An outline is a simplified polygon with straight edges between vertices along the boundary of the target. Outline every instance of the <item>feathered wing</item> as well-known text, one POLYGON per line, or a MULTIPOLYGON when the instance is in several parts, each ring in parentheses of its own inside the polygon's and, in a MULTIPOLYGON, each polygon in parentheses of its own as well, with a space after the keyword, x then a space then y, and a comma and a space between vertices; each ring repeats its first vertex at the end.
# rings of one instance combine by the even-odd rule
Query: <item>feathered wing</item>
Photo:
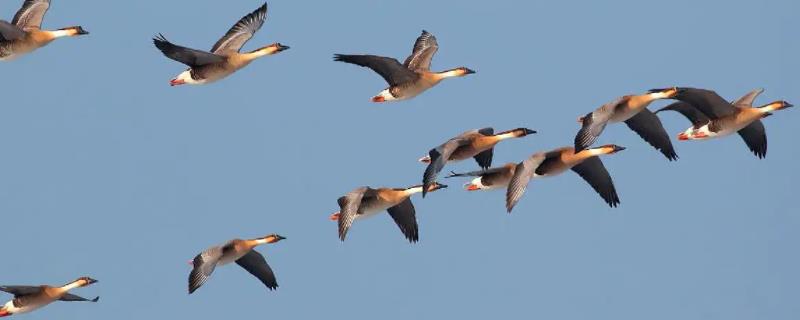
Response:
POLYGON ((415 81, 418 77, 418 75, 401 64, 396 59, 392 58, 373 55, 355 55, 335 54, 334 60, 353 64, 369 68, 380 75, 390 86, 394 86, 415 81))
POLYGON ((340 212, 338 223, 338 232, 340 240, 344 241, 347 233, 358 213, 361 201, 365 194, 371 188, 364 186, 366 187, 359 187, 348 193, 343 197, 339 198, 340 212))
POLYGON ((405 199, 405 200, 394 206, 387 209, 388 212, 406 238, 413 243, 419 240, 418 224, 416 218, 415 209, 409 197, 405 199))
POLYGON ((244 269, 257 278, 270 290, 275 290, 278 286, 275 275, 263 256, 263 255, 254 250, 250 250, 249 252, 235 262, 244 269))
POLYGON ((0 20, 0 41, 9 41, 17 39, 24 37, 26 33, 21 29, 15 25, 2 20, 0 20))
POLYGON ((572 170, 584 179, 604 200, 610 207, 615 207, 621 202, 617 194, 612 180, 608 172, 599 158, 600 157, 594 156, 585 160, 581 163, 572 167, 572 170))
POLYGON ((8 286, 0 286, 0 291, 6 292, 11 294, 15 296, 15 297, 22 296, 30 295, 39 293, 43 288, 40 286, 24 286, 10 285, 8 286))
POLYGON ((33 28, 36 29, 41 29, 42 20, 50 5, 50 0, 26 0, 20 10, 18 10, 11 23, 24 30, 33 28))
POLYGON ((197 255, 193 260, 193 268, 189 276, 189 293, 191 294, 204 284, 209 279, 222 255, 222 247, 212 247, 197 255))
POLYGON ((525 192, 528 184, 533 177, 537 168, 547 158, 547 154, 539 152, 535 154, 518 164, 506 190, 506 208, 508 213, 510 213, 518 202, 525 192))
POLYGON ((575 153, 579 152, 591 146, 603 132, 616 109, 620 104, 626 101, 626 97, 621 97, 605 104, 599 108, 583 117, 582 118, 582 126, 576 135, 574 142, 575 153))
POLYGON ((638 135, 652 146, 658 150, 671 161, 679 159, 675 151, 668 134, 664 128, 659 118, 654 113, 647 109, 643 109, 634 116, 627 120, 625 122, 629 128, 638 134, 638 135))
POLYGON ((759 158, 765 158, 767 151, 767 141, 766 130, 763 124, 759 119, 744 128, 738 131, 739 134, 752 152, 759 158))
POLYGON ((688 103, 710 118, 714 119, 723 117, 734 113, 735 109, 732 104, 728 102, 714 91, 704 89, 690 88, 679 88, 678 94, 671 98, 688 103))
POLYGON ((451 173, 447 176, 445 178, 457 177, 470 176, 482 176, 503 172, 507 168, 503 166, 504 167, 497 167, 484 170, 479 170, 461 173, 458 173, 451 171, 451 173))
POLYGON ((98 302, 99 300, 99 296, 96 297, 92 299, 87 299, 80 296, 68 293, 66 293, 59 299, 60 301, 73 302, 98 302))
POLYGON ((180 46, 174 44, 168 41, 163 35, 159 34, 159 36, 153 38, 154 45, 167 57, 171 59, 182 63, 190 67, 196 67, 213 63, 218 63, 224 61, 224 57, 211 53, 203 51, 180 46))
POLYGON ((734 102, 733 103, 734 106, 741 107, 752 107, 754 100, 765 90, 762 88, 758 88, 751 91, 734 102))
POLYGON ((423 174, 423 190, 422 195, 425 196, 430 185, 432 185, 436 180, 438 174, 442 169, 454 151, 459 147, 469 143, 467 139, 460 137, 456 137, 429 151, 430 162, 423 174))
POLYGON ((696 129, 710 122, 710 118, 704 113, 699 110, 689 103, 680 101, 671 104, 656 111, 656 114, 663 111, 674 111, 678 112, 688 119, 696 129))
POLYGON ((267 12, 267 5, 265 2, 261 7, 243 17, 227 31, 227 33, 215 43, 211 50, 212 53, 219 54, 225 53, 238 52, 246 42, 250 40, 253 36, 262 26, 266 20, 267 12))
POLYGON ((424 30, 423 30, 421 35, 416 39, 411 55, 404 61, 404 66, 411 70, 422 70, 426 71, 430 70, 431 61, 433 57, 438 50, 438 44, 436 38, 430 33, 424 30))

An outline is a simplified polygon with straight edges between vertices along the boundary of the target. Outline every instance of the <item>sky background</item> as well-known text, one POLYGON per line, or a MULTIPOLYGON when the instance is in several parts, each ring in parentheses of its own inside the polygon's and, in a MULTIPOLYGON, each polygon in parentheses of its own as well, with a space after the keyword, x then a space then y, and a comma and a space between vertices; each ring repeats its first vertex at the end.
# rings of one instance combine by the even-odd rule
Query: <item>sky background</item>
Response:
MULTIPOLYGON (((2 101, 0 108, 0 284, 62 284, 87 274, 101 282, 73 292, 87 297, 102 296, 99 304, 57 303, 19 319, 263 318, 302 319, 329 317, 355 319, 511 318, 568 319, 797 319, 800 315, 800 267, 797 198, 798 110, 789 109, 765 120, 770 145, 766 160, 755 158, 738 136, 703 142, 678 142, 674 136, 690 125, 677 113, 660 114, 681 159, 671 163, 622 124, 609 127, 597 143, 615 143, 629 148, 604 160, 623 203, 612 210, 574 172, 533 182, 511 216, 504 212, 504 192, 465 192, 460 187, 467 180, 447 179, 451 188, 414 200, 420 227, 420 243, 409 245, 387 214, 356 222, 344 244, 338 240, 336 224, 328 220, 338 197, 360 185, 402 187, 420 183, 425 166, 415 161, 431 148, 466 130, 490 125, 498 131, 525 126, 540 133, 498 145, 493 163, 518 162, 533 153, 570 144, 579 127, 574 119, 621 95, 677 85, 712 89, 732 100, 757 87, 766 88, 758 104, 780 99, 800 103, 796 1, 405 1, 270 1, 268 20, 244 51, 279 41, 292 49, 257 61, 223 81, 200 87, 170 87, 167 82, 185 67, 162 56, 149 39, 159 33, 181 45, 207 50, 237 19, 261 5, 261 1, 125 1, 55 0, 43 23, 49 30, 79 24, 92 33, 87 37, 59 40, 32 54, 0 66, 2 101), (478 74, 447 81, 411 101, 374 105, 369 99, 387 85, 371 70, 332 61, 333 53, 371 53, 405 59, 422 28, 435 34, 441 47, 432 64, 435 71, 466 65, 478 74), (188 260, 207 247, 236 237, 251 238, 272 233, 284 235, 288 240, 260 248, 276 273, 280 288, 272 293, 237 265, 217 269, 210 281, 193 295, 187 295, 188 260)), ((23 1, 0 1, 0 16, 9 21, 23 1)), ((443 172, 474 170, 472 160, 448 165, 443 172)), ((653 103, 651 111, 670 102, 653 103)))

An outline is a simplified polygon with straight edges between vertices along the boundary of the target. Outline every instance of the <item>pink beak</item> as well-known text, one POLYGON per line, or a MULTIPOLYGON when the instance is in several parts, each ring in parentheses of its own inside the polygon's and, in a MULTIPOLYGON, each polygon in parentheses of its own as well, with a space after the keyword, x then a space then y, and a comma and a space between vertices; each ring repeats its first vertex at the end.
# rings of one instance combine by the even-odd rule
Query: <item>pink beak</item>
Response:
POLYGON ((181 85, 186 83, 185 80, 179 79, 174 79, 170 80, 170 85, 172 86, 181 85))

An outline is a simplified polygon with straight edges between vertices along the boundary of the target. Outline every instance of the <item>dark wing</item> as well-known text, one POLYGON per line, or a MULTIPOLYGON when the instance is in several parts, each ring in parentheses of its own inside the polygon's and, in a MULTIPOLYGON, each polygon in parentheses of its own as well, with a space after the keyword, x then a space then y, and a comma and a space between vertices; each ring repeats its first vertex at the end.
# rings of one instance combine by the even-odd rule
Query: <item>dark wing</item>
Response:
POLYGON ((585 181, 589 183, 594 190, 602 197, 609 206, 616 207, 620 202, 611 178, 608 172, 601 161, 596 155, 585 160, 581 163, 573 167, 572 170, 582 177, 585 181))
POLYGON ((741 107, 752 107, 754 100, 765 90, 762 88, 757 88, 748 93, 740 98, 734 102, 733 103, 734 106, 741 107))
POLYGON ((451 173, 447 176, 445 178, 457 177, 470 176, 483 176, 502 172, 506 170, 506 166, 501 166, 503 167, 498 167, 482 170, 473 171, 469 172, 462 173, 458 173, 451 171, 451 173))
POLYGON ((678 94, 674 95, 673 99, 689 103, 710 118, 714 119, 723 117, 735 113, 735 108, 730 103, 713 91, 704 89, 690 88, 679 88, 678 94))
POLYGON ((12 294, 16 297, 17 296, 24 296, 38 293, 43 289, 39 286, 0 286, 0 291, 6 292, 12 294))
POLYGON ((163 35, 160 34, 156 37, 152 39, 155 45, 163 54, 169 58, 182 63, 190 67, 195 67, 213 63, 218 63, 224 61, 224 57, 211 53, 199 50, 184 47, 176 45, 168 41, 163 35))
POLYGON ((66 293, 59 299, 60 301, 75 302, 81 302, 85 301, 90 302, 98 302, 99 300, 99 296, 94 298, 95 299, 87 299, 80 296, 74 295, 75 294, 66 293))
POLYGON ((411 70, 429 70, 432 59, 434 55, 438 50, 438 44, 436 38, 430 33, 424 30, 423 30, 421 35, 416 39, 411 55, 404 61, 404 66, 411 70))
POLYGON ((227 31, 227 33, 215 43, 211 50, 212 53, 221 53, 238 52, 245 43, 252 38, 255 33, 260 29, 265 21, 267 13, 267 5, 265 2, 261 7, 243 17, 227 31))
POLYGON ((628 99, 625 97, 621 97, 600 107, 582 118, 582 126, 576 135, 574 142, 575 153, 579 152, 589 147, 593 144, 603 131, 614 112, 619 105, 628 99))
POLYGON ((475 161, 477 162, 480 167, 484 169, 488 169, 491 165, 493 156, 493 148, 486 150, 474 156, 475 161))
POLYGON ((418 226, 415 213, 415 209, 409 197, 404 200, 404 201, 394 206, 387 209, 388 212, 407 239, 413 243, 419 240, 418 226))
POLYGON ((759 119, 744 128, 738 131, 739 134, 745 142, 750 150, 759 158, 765 158, 767 151, 767 140, 765 127, 759 119))
POLYGON ((526 190, 528 184, 540 164, 547 158, 547 154, 539 152, 518 164, 506 190, 506 208, 508 213, 510 213, 519 200, 523 195, 526 190))
POLYGON ((351 55, 337 54, 333 57, 335 61, 340 61, 370 68, 381 76, 391 86, 395 86, 399 84, 411 82, 415 81, 418 78, 417 74, 400 64, 396 59, 372 55, 351 55))
POLYGON ((449 140, 443 144, 429 151, 430 162, 423 174, 423 190, 422 195, 425 196, 430 185, 435 182, 438 174, 441 171, 453 152, 459 147, 469 142, 469 140, 464 138, 458 138, 458 137, 449 140))
POLYGON ((222 247, 212 247, 197 255, 193 260, 193 268, 189 276, 189 294, 193 293, 207 281, 213 272, 216 266, 218 261, 222 255, 222 247))
POLYGON ((657 113, 664 111, 677 111, 690 120, 695 128, 698 128, 710 122, 710 118, 692 105, 686 102, 680 102, 673 103, 654 112, 657 113))
POLYGON ((15 15, 11 23, 22 29, 31 28, 40 28, 42 23, 43 18, 50 5, 50 0, 26 0, 20 10, 15 15))
POLYGON ((0 41, 8 41, 17 39, 21 38, 25 36, 25 31, 24 31, 15 25, 2 20, 0 20, 0 41))
POLYGON ((236 261, 236 263, 260 280, 269 290, 275 290, 278 286, 275 276, 262 254, 254 250, 252 250, 236 261))
POLYGON ((358 213, 362 198, 369 189, 369 187, 360 187, 348 193, 343 197, 338 200, 340 207, 340 215, 338 221, 338 231, 340 240, 344 241, 347 233, 358 213))
POLYGON ((652 146, 654 147, 667 157, 670 161, 677 160, 678 157, 674 149, 668 134, 664 128, 659 118, 654 113, 647 109, 643 109, 633 117, 625 121, 629 128, 635 132, 652 146))

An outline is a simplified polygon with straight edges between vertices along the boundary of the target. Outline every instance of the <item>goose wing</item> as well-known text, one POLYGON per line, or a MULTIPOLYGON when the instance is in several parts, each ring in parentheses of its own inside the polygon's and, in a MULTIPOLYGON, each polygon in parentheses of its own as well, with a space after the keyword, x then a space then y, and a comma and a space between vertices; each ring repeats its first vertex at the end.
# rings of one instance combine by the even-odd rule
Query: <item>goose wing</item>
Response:
POLYGON ((37 29, 41 28, 42 20, 50 5, 50 0, 26 0, 13 18, 12 23, 23 30, 31 28, 35 28, 37 29))
POLYGON ((163 35, 160 34, 156 37, 152 39, 156 47, 167 57, 171 59, 182 63, 190 67, 196 67, 214 63, 218 63, 224 61, 225 58, 219 55, 212 53, 176 45, 168 41, 163 35))
POLYGON ((752 107, 755 99, 762 93, 763 93, 764 89, 762 88, 758 88, 751 91, 734 102, 733 103, 734 106, 741 107, 752 107))
POLYGON ((189 276, 189 293, 191 294, 204 284, 210 277, 223 253, 222 247, 216 246, 208 249, 197 255, 193 260, 193 268, 189 276))
POLYGON ((733 105, 720 96, 715 92, 710 90, 693 88, 679 88, 677 94, 672 99, 689 103, 708 117, 714 119, 723 117, 734 113, 736 109, 733 106, 733 105))
POLYGON ((235 261, 240 266, 257 278, 270 290, 275 290, 278 286, 275 276, 263 255, 254 250, 250 250, 247 254, 235 261))
POLYGON ((98 302, 99 300, 99 296, 96 297, 92 299, 87 299, 80 296, 68 293, 66 293, 59 299, 60 301, 75 302, 98 302))
POLYGON ((394 86, 415 81, 418 77, 418 75, 401 64, 397 60, 393 58, 371 55, 357 55, 335 54, 334 60, 353 64, 369 68, 380 75, 390 86, 394 86))
POLYGON ((17 26, 2 20, 0 20, 0 41, 9 41, 21 38, 25 36, 25 32, 17 26))
POLYGON ((618 106, 626 101, 628 97, 621 97, 605 104, 592 112, 581 118, 582 126, 576 135, 574 141, 575 153, 579 152, 591 146, 602 133, 618 106))
POLYGON ((664 111, 674 111, 678 112, 688 119, 689 119, 695 128, 698 128, 710 122, 710 118, 705 114, 699 110, 689 103, 680 101, 671 104, 656 111, 655 114, 664 111))
POLYGON ((6 292, 11 294, 16 297, 21 296, 32 295, 41 292, 42 288, 41 286, 24 286, 11 285, 7 286, 0 286, 0 291, 6 292))
POLYGON ((267 10, 267 5, 265 2, 261 7, 243 17, 227 31, 227 33, 215 43, 210 52, 217 54, 234 52, 238 52, 246 42, 250 40, 253 36, 262 26, 266 20, 267 10))
POLYGON ((404 65, 407 68, 411 70, 424 70, 426 71, 430 69, 431 62, 433 57, 438 50, 438 44, 436 38, 430 33, 424 30, 423 30, 421 35, 416 40, 411 55, 405 60, 404 65))
POLYGON ((365 186, 357 188, 337 200, 340 207, 340 215, 338 221, 338 231, 340 240, 344 241, 347 233, 358 213, 362 200, 366 194, 370 192, 371 188, 365 186))
POLYGON ((518 202, 525 192, 528 184, 534 175, 536 170, 542 162, 546 160, 549 154, 539 152, 535 154, 518 164, 506 190, 506 208, 508 213, 511 213, 512 209, 518 202))
POLYGON ((591 185, 591 186, 604 200, 610 207, 616 207, 620 202, 611 178, 599 157, 594 156, 585 160, 581 163, 571 168, 575 172, 591 185))
POLYGON ((405 200, 394 206, 387 209, 388 212, 406 238, 413 243, 419 240, 418 224, 416 218, 415 209, 410 198, 406 198, 405 200))
POLYGON ((654 113, 647 109, 643 109, 634 116, 627 120, 625 122, 629 128, 638 134, 638 135, 652 146, 658 150, 671 161, 679 159, 674 149, 668 134, 664 128, 659 118, 654 113))
POLYGON ((763 158, 766 156, 767 148, 767 141, 766 130, 763 124, 759 119, 744 128, 738 131, 739 134, 752 152, 759 158, 763 158))

